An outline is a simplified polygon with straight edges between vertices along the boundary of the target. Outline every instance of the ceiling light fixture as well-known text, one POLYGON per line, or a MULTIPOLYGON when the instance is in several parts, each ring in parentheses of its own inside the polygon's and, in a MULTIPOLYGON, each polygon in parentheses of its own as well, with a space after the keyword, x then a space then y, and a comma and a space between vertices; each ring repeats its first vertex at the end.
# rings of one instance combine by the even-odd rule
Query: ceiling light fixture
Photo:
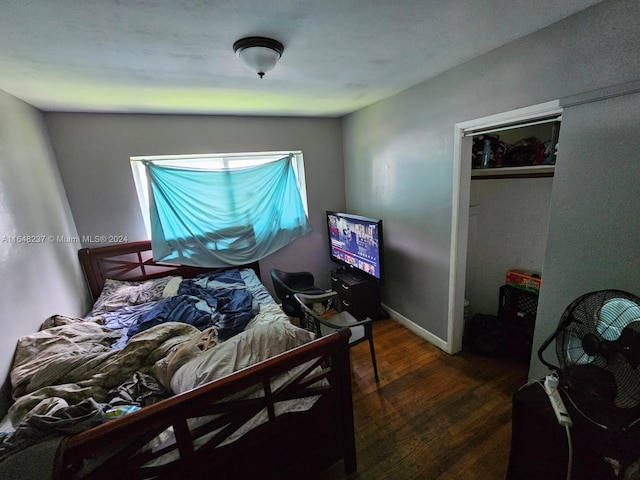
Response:
POLYGON ((233 46, 234 51, 247 67, 256 72, 262 79, 264 74, 274 68, 283 53, 284 47, 280 42, 266 37, 246 37, 235 42, 233 46))

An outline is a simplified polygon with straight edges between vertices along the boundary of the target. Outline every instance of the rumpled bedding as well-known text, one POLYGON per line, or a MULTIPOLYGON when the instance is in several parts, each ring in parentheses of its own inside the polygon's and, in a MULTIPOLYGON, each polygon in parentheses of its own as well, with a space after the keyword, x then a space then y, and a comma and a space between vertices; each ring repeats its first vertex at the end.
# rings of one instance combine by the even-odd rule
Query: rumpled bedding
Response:
POLYGON ((43 329, 35 334, 21 338, 18 343, 13 367, 10 373, 14 401, 2 425, 12 424, 13 428, 0 433, 0 478, 12 478, 12 471, 31 471, 33 476, 24 478, 55 478, 58 448, 63 436, 73 434, 106 421, 106 414, 113 406, 122 405, 123 394, 128 393, 129 405, 144 405, 167 397, 171 394, 150 375, 154 364, 179 344, 199 334, 200 330, 188 324, 169 322, 150 329, 136 336, 122 349, 111 349, 109 343, 115 338, 113 332, 93 322, 64 317, 62 324, 43 329), (141 376, 151 381, 138 382, 141 376), (93 407, 91 412, 81 406, 93 407), (32 462, 35 454, 39 462, 32 462))
POLYGON ((259 311, 261 303, 265 303, 264 297, 255 300, 253 292, 267 291, 259 282, 248 289, 244 278, 256 277, 255 273, 244 270, 232 269, 226 271, 203 274, 192 279, 183 279, 176 277, 169 281, 162 279, 149 280, 145 282, 132 282, 130 286, 122 282, 107 285, 109 289, 105 299, 104 291, 97 302, 98 308, 94 307, 87 319, 104 321, 106 327, 120 332, 122 336, 114 344, 114 348, 122 348, 130 337, 153 326, 169 321, 188 323, 201 330, 211 327, 215 327, 221 340, 225 340, 242 331, 248 323, 259 311), (180 280, 176 289, 171 288, 177 278, 180 280), (159 286, 154 287, 153 282, 159 282, 159 286))
POLYGON ((177 284, 181 282, 183 278, 176 276, 165 277, 143 281, 124 281, 120 280, 106 279, 100 296, 94 304, 91 312, 91 316, 98 316, 108 312, 116 311, 125 306, 130 306, 139 305, 159 300, 166 297, 174 295, 173 290, 178 288, 177 284))
POLYGON ((136 372, 151 374, 154 364, 168 354, 173 347, 201 333, 198 329, 186 323, 168 322, 151 328, 133 337, 123 349, 111 349, 108 344, 113 337, 113 332, 99 325, 78 319, 77 323, 50 328, 19 339, 13 367, 10 374, 14 403, 7 412, 14 426, 20 424, 31 409, 35 408, 40 401, 54 397, 63 399, 71 405, 91 397, 99 403, 108 403, 108 395, 111 390, 130 380, 136 372))
MULTIPOLYGON (((168 280, 140 282, 110 282, 92 312, 84 319, 56 315, 45 321, 38 333, 21 338, 18 342, 14 361, 10 374, 14 401, 2 425, 10 422, 15 431, 0 432, 0 478, 4 467, 12 464, 6 459, 30 446, 26 439, 50 438, 39 422, 36 433, 30 430, 38 416, 48 418, 66 412, 82 411, 85 416, 103 421, 105 412, 117 405, 146 405, 228 374, 238 369, 312 340, 313 335, 290 324, 253 272, 232 270, 216 275, 208 274, 188 280, 175 277, 168 280), (212 351, 224 346, 219 353, 209 355, 220 360, 217 367, 200 363, 198 369, 209 368, 211 372, 188 385, 175 385, 177 392, 168 392, 173 370, 163 383, 156 380, 157 365, 161 365, 187 342, 197 340, 209 331, 214 333, 206 347, 212 351), (97 417, 73 407, 88 402, 99 410, 97 417)), ((202 351, 196 349, 194 356, 176 366, 182 370, 197 360, 202 351)), ((311 407, 291 405, 293 409, 311 407)), ((68 425, 74 420, 65 418, 68 425)))
POLYGON ((103 423, 105 419, 103 407, 92 399, 84 400, 76 405, 70 406, 63 400, 53 398, 48 401, 44 401, 40 403, 42 414, 35 410, 26 421, 20 424, 18 429, 10 435, 5 435, 2 439, 2 452, 6 454, 0 463, 0 478, 13 479, 35 479, 56 478, 60 475, 61 465, 55 460, 62 444, 64 435, 71 435, 103 423))
MULTIPOLYGON (((260 314, 252 322, 244 332, 194 358, 179 368, 172 377, 170 388, 176 394, 185 392, 238 371, 313 340, 316 336, 308 331, 297 327, 287 321, 283 321, 282 311, 275 303, 262 309, 260 314)), ((312 407, 318 397, 308 397, 294 400, 281 401, 274 405, 276 416, 287 412, 304 411, 312 407)), ((238 439, 252 429, 268 421, 268 414, 265 408, 239 427, 220 445, 225 445, 238 439)), ((271 390, 274 392, 288 383, 297 375, 309 368, 310 361, 275 377, 271 380, 271 390)), ((264 395, 262 389, 256 386, 233 395, 225 400, 257 398, 264 395)), ((167 431, 159 436, 151 447, 155 450, 161 449, 174 442, 173 432, 167 431)), ((176 459, 177 452, 173 451, 146 465, 159 465, 176 459)), ((197 417, 189 420, 189 429, 194 429, 213 418, 213 417, 197 417)), ((197 449, 218 432, 214 431, 194 442, 197 449)))

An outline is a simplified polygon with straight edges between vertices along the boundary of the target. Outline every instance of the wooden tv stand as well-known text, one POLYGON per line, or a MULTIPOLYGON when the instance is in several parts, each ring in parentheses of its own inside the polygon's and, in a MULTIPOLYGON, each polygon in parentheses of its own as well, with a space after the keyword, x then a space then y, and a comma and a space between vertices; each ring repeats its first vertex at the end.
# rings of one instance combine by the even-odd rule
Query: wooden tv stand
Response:
POLYGON ((368 317, 374 320, 382 319, 384 316, 381 309, 380 288, 377 283, 366 279, 360 279, 341 271, 333 271, 331 274, 331 284, 332 290, 336 291, 340 297, 342 304, 342 308, 352 314, 355 318, 360 319, 368 317))

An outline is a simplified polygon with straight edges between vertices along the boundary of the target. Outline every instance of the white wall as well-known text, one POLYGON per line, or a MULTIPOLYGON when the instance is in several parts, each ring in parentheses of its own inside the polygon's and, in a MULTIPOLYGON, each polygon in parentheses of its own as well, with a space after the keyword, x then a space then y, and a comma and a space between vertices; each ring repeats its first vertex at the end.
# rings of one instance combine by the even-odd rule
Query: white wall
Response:
POLYGON ((309 270, 316 276, 316 283, 324 288, 329 288, 329 272, 333 266, 329 260, 324 210, 343 210, 345 201, 342 150, 341 119, 327 119, 269 117, 226 117, 204 116, 47 113, 45 117, 78 232, 81 236, 108 235, 127 236, 129 241, 144 239, 146 235, 136 194, 129 160, 130 156, 258 151, 303 150, 310 220, 313 231, 260 262, 263 281, 271 289, 269 270, 274 267, 290 271, 309 270))
POLYGON ((465 296, 470 302, 471 313, 497 314, 499 303, 499 287, 505 283, 505 272, 510 269, 518 269, 538 273, 542 273, 547 238, 551 192, 554 178, 512 178, 471 180, 471 201, 465 296))
MULTIPOLYGON (((36 331, 44 320, 55 313, 73 316, 83 315, 87 306, 87 298, 77 256, 79 245, 61 242, 52 237, 77 235, 41 114, 33 108, 0 90, 0 313, 0 330, 0 376, 4 379, 8 374, 18 338, 36 331), (22 243, 29 237, 39 243, 22 243)), ((0 401, 0 412, 4 412, 7 406, 8 385, 4 384, 0 401)))
MULTIPOLYGON (((426 331, 444 340, 447 336, 452 220, 453 173, 454 169, 453 135, 455 124, 592 90, 640 79, 638 55, 640 48, 640 10, 636 0, 603 2, 538 32, 504 46, 390 98, 348 116, 344 122, 347 209, 384 219, 388 281, 382 291, 383 301, 393 309, 426 331)), ((539 322, 541 332, 547 331, 556 318, 541 318, 539 322)), ((568 277, 553 283, 545 281, 550 288, 559 288, 574 280, 568 277)), ((564 178, 556 176, 553 189, 565 189, 564 178)), ((562 157, 565 147, 562 143, 558 162, 571 161, 570 157, 562 157)), ((568 183, 566 188, 573 188, 576 184, 568 183)), ((565 135, 563 122, 561 137, 565 135)))

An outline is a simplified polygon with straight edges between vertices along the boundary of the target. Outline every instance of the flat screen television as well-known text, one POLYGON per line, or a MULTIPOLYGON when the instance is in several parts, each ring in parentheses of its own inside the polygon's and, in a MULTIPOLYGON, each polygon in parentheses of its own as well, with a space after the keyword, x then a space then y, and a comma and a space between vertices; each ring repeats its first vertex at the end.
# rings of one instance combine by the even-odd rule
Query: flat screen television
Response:
POLYGON ((383 253, 382 220, 374 218, 365 217, 351 214, 326 211, 329 240, 330 257, 332 261, 341 265, 347 273, 355 278, 372 280, 382 284, 383 280, 383 253))

